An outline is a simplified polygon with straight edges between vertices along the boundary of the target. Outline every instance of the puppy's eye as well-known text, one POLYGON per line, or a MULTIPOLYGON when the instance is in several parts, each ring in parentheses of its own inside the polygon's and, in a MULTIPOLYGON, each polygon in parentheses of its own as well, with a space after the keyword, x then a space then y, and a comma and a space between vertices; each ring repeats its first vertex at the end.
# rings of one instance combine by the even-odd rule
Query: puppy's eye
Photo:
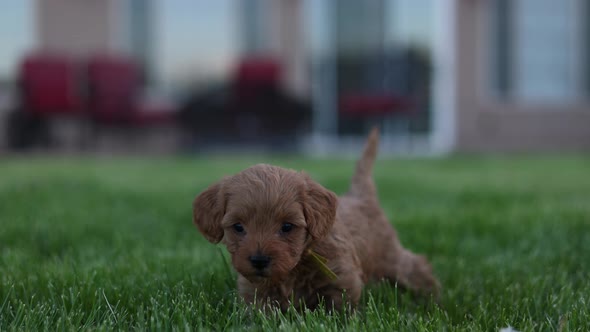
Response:
POLYGON ((286 233, 290 232, 293 228, 294 227, 293 224, 289 223, 283 223, 281 227, 281 231, 282 233, 286 233))
POLYGON ((233 226, 232 226, 234 230, 238 233, 243 233, 244 231, 244 227, 239 223, 235 223, 237 224, 233 224, 233 226))

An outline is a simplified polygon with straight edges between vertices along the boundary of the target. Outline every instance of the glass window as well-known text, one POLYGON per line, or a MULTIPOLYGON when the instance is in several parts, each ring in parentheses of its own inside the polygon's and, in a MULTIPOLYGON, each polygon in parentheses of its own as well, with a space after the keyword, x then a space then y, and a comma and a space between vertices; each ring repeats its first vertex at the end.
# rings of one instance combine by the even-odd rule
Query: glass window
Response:
POLYGON ((162 81, 173 89, 178 86, 186 86, 186 82, 197 83, 206 83, 217 80, 222 80, 232 67, 238 48, 236 35, 238 31, 236 24, 236 0, 195 1, 191 0, 166 0, 164 1, 155 1, 156 9, 157 40, 156 51, 156 63, 162 81))
POLYGON ((555 102, 574 101, 582 96, 584 78, 583 74, 585 66, 582 60, 584 45, 582 37, 582 1, 578 0, 497 0, 495 27, 496 54, 495 85, 502 94, 512 97, 520 101, 533 102, 555 102))

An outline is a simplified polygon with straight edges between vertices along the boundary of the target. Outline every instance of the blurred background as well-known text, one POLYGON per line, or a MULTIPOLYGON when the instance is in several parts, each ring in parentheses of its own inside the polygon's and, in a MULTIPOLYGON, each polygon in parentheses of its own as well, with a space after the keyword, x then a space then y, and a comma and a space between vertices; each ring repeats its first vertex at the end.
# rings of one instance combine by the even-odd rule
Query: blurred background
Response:
POLYGON ((590 3, 582 0, 170 0, 3 0, 0 4, 0 154, 31 151, 47 153, 164 154, 263 150, 321 155, 356 152, 367 130, 376 124, 383 130, 383 153, 425 155, 465 152, 550 152, 590 150, 590 3))

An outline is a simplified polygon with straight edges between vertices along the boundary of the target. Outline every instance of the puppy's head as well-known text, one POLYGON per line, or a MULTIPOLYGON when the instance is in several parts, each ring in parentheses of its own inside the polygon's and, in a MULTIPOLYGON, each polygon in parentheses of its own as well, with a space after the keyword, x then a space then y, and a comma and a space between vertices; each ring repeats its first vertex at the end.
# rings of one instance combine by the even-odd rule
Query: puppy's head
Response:
POLYGON ((283 280, 296 265, 311 242, 320 240, 328 234, 335 220, 337 198, 335 194, 312 180, 305 174, 269 165, 256 165, 213 185, 197 196, 193 204, 193 221, 204 236, 212 243, 224 242, 231 256, 233 265, 238 272, 252 282, 268 279, 278 281, 283 280))

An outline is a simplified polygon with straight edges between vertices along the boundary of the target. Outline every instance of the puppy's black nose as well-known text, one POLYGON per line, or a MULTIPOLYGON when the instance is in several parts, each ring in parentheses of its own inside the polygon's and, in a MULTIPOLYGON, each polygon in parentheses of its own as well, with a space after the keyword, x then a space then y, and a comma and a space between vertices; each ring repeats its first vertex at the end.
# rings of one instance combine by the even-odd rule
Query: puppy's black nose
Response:
POLYGON ((269 265, 271 259, 269 256, 261 255, 254 255, 249 257, 249 259, 253 267, 261 270, 265 268, 269 265))

